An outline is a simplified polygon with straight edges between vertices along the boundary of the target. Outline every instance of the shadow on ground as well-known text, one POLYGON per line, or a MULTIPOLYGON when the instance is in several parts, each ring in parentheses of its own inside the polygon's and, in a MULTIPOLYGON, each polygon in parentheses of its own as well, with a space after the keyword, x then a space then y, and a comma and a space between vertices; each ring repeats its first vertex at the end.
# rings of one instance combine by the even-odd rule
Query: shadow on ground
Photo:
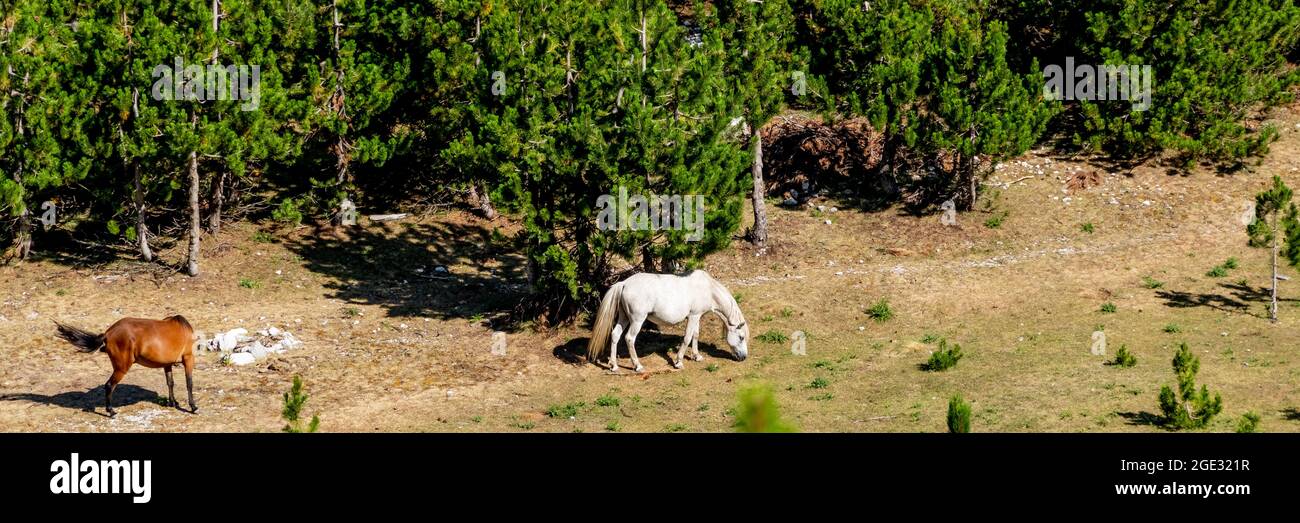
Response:
POLYGON ((329 227, 318 229, 316 233, 285 240, 286 247, 302 257, 305 269, 336 279, 325 285, 330 297, 354 304, 377 305, 385 308, 389 316, 402 317, 464 318, 503 319, 527 294, 524 257, 499 237, 494 241, 490 229, 480 226, 440 223, 383 222, 336 233, 329 227))
MULTIPOLYGON (((1251 303, 1269 303, 1271 299, 1271 289, 1264 287, 1255 287, 1232 283, 1220 283, 1218 287, 1225 289, 1226 293, 1197 293, 1167 290, 1156 291, 1156 297, 1165 300, 1165 306, 1176 308, 1207 307, 1227 312, 1239 313, 1261 318, 1267 318, 1266 314, 1251 312, 1251 303)), ((1278 302, 1297 301, 1293 298, 1285 299, 1279 297, 1278 302)))
MULTIPOLYGON (((71 391, 50 395, 46 395, 34 393, 14 393, 0 395, 0 401, 21 401, 49 405, 95 413, 107 416, 104 406, 104 385, 99 385, 84 391, 71 391)), ((119 384, 113 395, 113 408, 119 408, 140 403, 157 403, 162 396, 159 392, 134 385, 119 384)))
POLYGON ((1128 424, 1138 426, 1149 426, 1159 428, 1164 428, 1164 419, 1159 415, 1145 411, 1140 412, 1116 412, 1118 416, 1125 419, 1128 424))
MULTIPOLYGON (((660 357, 671 364, 674 357, 673 350, 680 346, 682 336, 678 334, 642 330, 636 340, 637 356, 642 359, 653 356, 660 357)), ((585 364, 589 337, 574 338, 554 348, 553 353, 555 357, 569 364, 585 364)), ((710 343, 699 342, 700 353, 708 358, 735 359, 730 351, 721 349, 710 343)), ((619 365, 630 365, 625 341, 619 340, 619 365)), ((603 367, 609 361, 607 352, 599 362, 603 367)))

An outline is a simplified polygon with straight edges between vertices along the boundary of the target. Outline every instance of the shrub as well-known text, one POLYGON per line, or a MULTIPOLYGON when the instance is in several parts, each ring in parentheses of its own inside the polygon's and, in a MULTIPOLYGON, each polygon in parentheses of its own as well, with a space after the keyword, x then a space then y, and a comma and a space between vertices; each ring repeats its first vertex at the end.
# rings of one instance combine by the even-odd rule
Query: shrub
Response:
POLYGON ((950 398, 948 405, 947 422, 948 431, 951 433, 969 433, 971 426, 971 407, 969 403, 963 400, 960 395, 955 395, 950 398))
POLYGON ((1117 309, 1116 305, 1111 302, 1107 302, 1101 305, 1100 310, 1103 313, 1116 313, 1117 309))
POLYGON ((1238 421, 1236 431, 1238 433, 1253 433, 1257 431, 1259 422, 1261 421, 1261 417, 1259 414, 1252 411, 1247 411, 1238 421))
POLYGON ((1145 276, 1143 279, 1143 286, 1149 289, 1159 289, 1164 286, 1164 282, 1155 279, 1149 276, 1145 276))
POLYGON ((788 318, 793 316, 794 312, 793 308, 787 306, 783 308, 780 312, 780 316, 783 318, 788 318))
POLYGON ((1217 278, 1223 277, 1227 275, 1227 269, 1223 266, 1216 266, 1206 273, 1206 276, 1210 277, 1217 278))
POLYGON ((1135 366, 1137 361, 1135 356, 1127 349, 1126 345, 1122 345, 1117 352, 1114 359, 1107 363, 1107 365, 1116 366, 1124 368, 1129 368, 1135 366))
POLYGON ((1221 265, 1226 269, 1234 269, 1238 268, 1239 264, 1238 260, 1234 257, 1230 257, 1221 265))
POLYGON ((1081 229, 1082 231, 1090 234, 1094 232, 1095 228, 1091 222, 1081 224, 1081 229))
POLYGON ((310 421, 304 429, 302 425, 301 414, 309 396, 303 392, 303 383, 299 375, 294 375, 291 390, 283 395, 282 418, 287 422, 282 431, 288 433, 313 433, 318 431, 320 421, 318 415, 313 415, 310 421))
POLYGON ((580 409, 586 405, 582 402, 572 402, 560 405, 553 405, 549 406, 546 412, 547 416, 553 418, 558 418, 563 419, 576 417, 580 409))
POLYGON ((767 343, 783 343, 789 340, 788 336, 777 330, 773 329, 754 337, 758 340, 767 343))
POLYGON ((1207 425, 1212 418, 1222 411, 1221 394, 1215 393, 1211 399, 1209 389, 1203 385, 1198 391, 1195 386, 1195 377, 1199 369, 1199 359, 1192 355, 1186 343, 1182 343, 1171 362, 1177 379, 1177 394, 1167 385, 1162 387, 1158 398, 1165 426, 1176 429, 1201 428, 1207 425))
POLYGON ((954 367, 963 356, 960 345, 953 343, 950 348, 946 339, 940 339, 938 349, 931 354, 928 361, 923 365, 923 369, 927 371, 943 371, 948 369, 954 367))
POLYGON ((1181 333, 1181 325, 1174 323, 1170 323, 1163 327, 1163 331, 1167 333, 1181 333))
POLYGON ((825 378, 821 377, 817 377, 809 383, 808 388, 817 389, 822 389, 828 387, 831 383, 825 378))
POLYGON ((868 308, 866 312, 869 317, 877 322, 886 322, 894 317, 894 312, 886 299, 882 298, 870 307, 868 308))
POLYGON ((985 227, 992 229, 999 228, 1003 223, 1005 219, 1009 214, 1008 210, 1003 212, 996 214, 988 219, 984 223, 985 227))
POLYGON ((596 399, 596 404, 599 406, 614 406, 616 407, 620 405, 620 401, 618 397, 611 394, 606 394, 596 399))
POLYGON ((735 409, 736 417, 735 427, 738 432, 757 433, 780 433, 795 432, 794 427, 782 419, 779 410, 774 394, 770 388, 762 386, 752 386, 741 390, 738 396, 739 404, 735 409))
POLYGON ((277 222, 288 225, 300 225, 303 219, 303 215, 300 209, 298 200, 291 198, 282 199, 278 207, 272 211, 272 219, 277 222))

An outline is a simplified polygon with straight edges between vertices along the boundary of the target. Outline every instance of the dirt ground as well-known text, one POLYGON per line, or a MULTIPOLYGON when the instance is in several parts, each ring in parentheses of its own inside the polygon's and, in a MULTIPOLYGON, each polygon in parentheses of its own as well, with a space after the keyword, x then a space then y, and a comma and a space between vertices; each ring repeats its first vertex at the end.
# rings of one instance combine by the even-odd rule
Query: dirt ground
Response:
MULTIPOLYGON (((1300 187, 1300 110, 1293 106, 1271 116, 1282 137, 1254 172, 1224 174, 1204 168, 1182 177, 1153 164, 1129 170, 1036 152, 1003 164, 991 182, 1006 184, 988 210, 959 214, 956 228, 941 225, 939 216, 912 217, 894 209, 866 212, 850 201, 818 201, 826 210, 770 208, 772 247, 761 255, 739 240, 704 265, 738 296, 754 335, 808 332, 807 356, 792 355, 788 342, 753 341, 748 362, 728 358, 718 319, 705 318, 701 347, 707 358, 675 371, 666 360, 682 329, 644 333, 638 344, 647 373, 613 376, 578 359, 589 334, 581 325, 547 332, 524 328, 508 334, 508 356, 492 356, 490 319, 509 311, 526 291, 520 256, 505 240, 518 230, 505 218, 490 222, 455 211, 400 222, 364 223, 345 237, 307 227, 287 232, 238 223, 205 242, 203 274, 195 279, 125 258, 89 263, 56 257, 0 268, 0 345, 8 357, 0 372, 0 431, 279 431, 281 396, 300 373, 324 431, 731 431, 737 389, 755 383, 772 387, 786 417, 802 431, 943 431, 948 397, 959 393, 974 404, 973 431, 1156 431, 1157 392, 1175 379, 1169 362, 1178 343, 1186 342, 1202 362, 1197 381, 1222 394, 1225 409, 1208 430, 1230 432, 1243 412, 1259 412, 1263 431, 1300 431, 1300 357, 1296 355, 1300 318, 1300 279, 1281 282, 1280 323, 1267 321, 1268 251, 1248 248, 1241 214, 1274 173, 1300 187), (158 317, 181 312, 205 335, 241 326, 252 331, 274 326, 293 332, 306 346, 249 366, 224 366, 214 352, 200 352, 195 378, 196 416, 158 404, 166 388, 162 371, 135 367, 117 389, 118 417, 105 417, 101 389, 111 370, 104 354, 82 354, 54 337, 53 319, 100 331, 121 316, 158 317), (939 337, 961 345, 967 357, 943 373, 920 370, 939 337), (895 318, 876 323, 864 311, 879 299, 888 299, 895 318), (1128 369, 1103 365, 1122 344, 1139 359, 1128 369), (1095 173, 1100 184, 1073 190, 1068 181, 1080 173, 1095 173), (1206 272, 1232 256, 1241 266, 1216 279, 1206 272), (1106 332, 1107 356, 1089 354, 1093 333, 1106 332), (1006 213, 999 228, 984 223, 1006 213), (1144 277, 1164 285, 1149 289, 1144 277)), ((180 250, 164 250, 163 259, 180 260, 180 250)))

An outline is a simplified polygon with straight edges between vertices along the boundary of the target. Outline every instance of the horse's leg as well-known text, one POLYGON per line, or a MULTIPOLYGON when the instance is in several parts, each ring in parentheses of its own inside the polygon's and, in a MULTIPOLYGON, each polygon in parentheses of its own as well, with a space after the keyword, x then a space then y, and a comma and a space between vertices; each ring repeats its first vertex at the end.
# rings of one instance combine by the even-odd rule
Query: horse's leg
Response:
POLYGON ((620 318, 613 327, 610 336, 609 349, 610 355, 609 364, 611 372, 618 373, 617 356, 617 348, 619 340, 624 331, 625 327, 620 316, 620 318))
POLYGON ((698 326, 698 316, 689 316, 688 320, 683 338, 674 362, 674 366, 679 369, 683 368, 683 360, 690 348, 690 342, 698 326))
POLYGON ((191 350, 182 356, 182 361, 185 373, 188 399, 191 414, 197 412, 197 407, 194 400, 193 389, 192 374, 194 367, 194 356, 191 350))
POLYGON ((168 365, 163 368, 165 375, 166 381, 169 391, 169 396, 168 407, 177 407, 178 405, 175 398, 174 391, 174 380, 172 370, 172 366, 168 365))
POLYGON ((635 347, 635 339, 641 328, 642 324, 646 319, 645 315, 641 315, 632 317, 624 337, 628 347, 630 357, 632 361, 636 372, 643 372, 644 368, 640 363, 635 347))
POLYGON ((700 333, 700 323, 702 314, 693 316, 690 319, 689 326, 691 333, 690 341, 692 349, 693 357, 694 361, 702 361, 703 358, 698 349, 698 340, 700 333))
POLYGON ((110 417, 114 417, 116 413, 112 406, 112 399, 113 393, 117 385, 124 377, 127 371, 126 369, 120 369, 115 368, 105 386, 105 405, 107 413, 110 417))

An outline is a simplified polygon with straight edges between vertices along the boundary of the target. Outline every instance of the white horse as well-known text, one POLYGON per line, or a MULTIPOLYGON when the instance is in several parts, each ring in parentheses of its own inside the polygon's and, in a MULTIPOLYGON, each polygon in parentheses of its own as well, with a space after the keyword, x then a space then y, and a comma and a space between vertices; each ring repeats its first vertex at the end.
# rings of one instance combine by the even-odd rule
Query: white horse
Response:
POLYGON ((742 362, 747 358, 748 325, 734 297, 723 285, 702 270, 697 270, 686 276, 645 273, 636 274, 614 285, 606 292, 599 307, 588 347, 588 360, 595 363, 605 350, 609 350, 609 370, 618 373, 617 356, 618 341, 621 336, 626 340, 628 351, 636 372, 643 372, 635 347, 635 339, 647 317, 659 326, 675 325, 687 320, 686 332, 674 363, 675 368, 682 368, 683 357, 689 347, 696 362, 703 359, 698 349, 701 316, 709 311, 717 314, 727 328, 726 338, 735 357, 742 362))

